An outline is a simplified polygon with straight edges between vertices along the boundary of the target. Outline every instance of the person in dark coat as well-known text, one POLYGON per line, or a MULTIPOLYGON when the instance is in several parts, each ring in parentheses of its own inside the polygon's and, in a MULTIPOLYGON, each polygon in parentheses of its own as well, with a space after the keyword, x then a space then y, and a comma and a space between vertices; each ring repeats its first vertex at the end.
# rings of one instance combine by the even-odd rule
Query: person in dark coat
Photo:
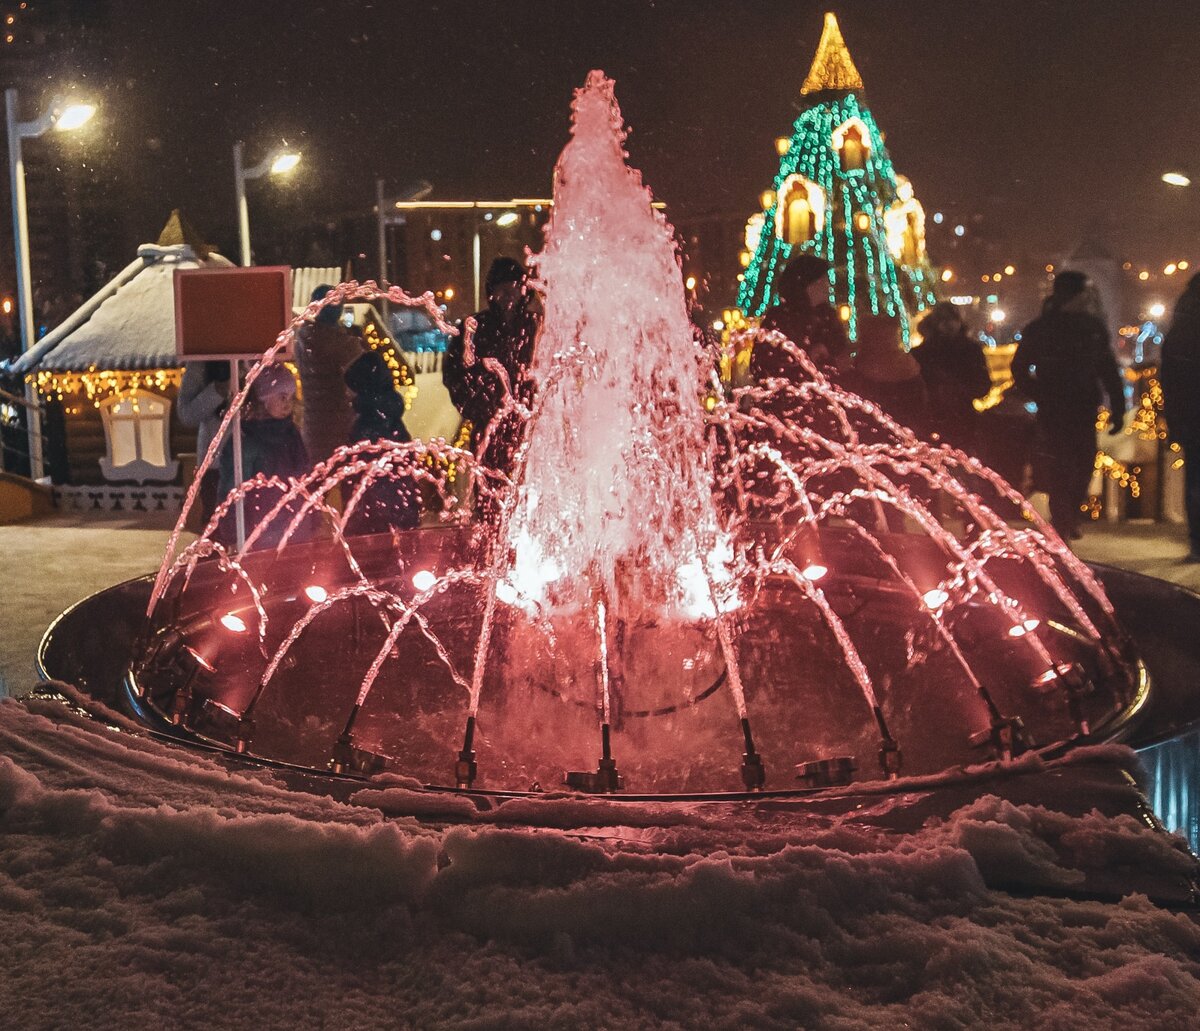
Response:
POLYGON ((1164 404, 1164 413, 1170 438, 1182 448, 1184 456, 1185 492, 1190 548, 1186 561, 1200 563, 1200 275, 1194 275, 1176 304, 1171 325, 1163 341, 1161 357, 1161 382, 1164 404))
POLYGON ((1126 409, 1123 382, 1103 322, 1089 311, 1088 279, 1081 271, 1059 272, 1041 316, 1025 327, 1011 365, 1015 384, 1037 404, 1038 443, 1035 458, 1035 486, 1048 489, 1052 525, 1063 539, 1079 539, 1080 521, 1096 459, 1096 420, 1098 407, 1105 402, 1112 416, 1109 434, 1120 434, 1126 409))
MULTIPOLYGON (((471 425, 470 446, 482 464, 505 475, 512 475, 515 455, 524 434, 524 420, 513 411, 500 415, 508 397, 501 377, 485 365, 485 358, 497 361, 507 374, 509 391, 526 406, 532 403, 535 388, 527 376, 542 320, 539 297, 528 287, 526 267, 512 258, 500 257, 492 263, 485 281, 489 307, 475 314, 476 328, 472 341, 473 357, 470 361, 466 352, 465 325, 448 346, 443 365, 443 381, 457 410, 471 425)), ((494 496, 485 492, 477 499, 477 514, 482 522, 494 522, 497 514, 494 496)))
MULTIPOLYGON (((354 361, 345 372, 345 384, 352 392, 355 417, 350 434, 350 443, 386 440, 406 444, 412 440, 403 420, 405 408, 403 399, 396 389, 390 369, 382 356, 374 351, 367 351, 354 361)), ((381 533, 394 529, 411 529, 418 525, 420 512, 417 484, 411 475, 393 475, 375 479, 363 494, 346 524, 347 534, 381 533)), ((348 482, 342 493, 347 501, 354 495, 356 484, 348 482)))
POLYGON ((929 402, 927 425, 933 439, 972 454, 976 454, 979 414, 972 402, 987 395, 992 385, 987 363, 978 339, 968 332, 957 305, 941 301, 923 318, 918 327, 923 342, 912 353, 920 367, 929 402))
MULTIPOLYGON (((196 466, 204 460, 219 429, 229 402, 230 364, 226 361, 193 361, 185 368, 176 401, 176 410, 182 425, 197 430, 196 445, 196 466)), ((219 501, 220 469, 218 460, 206 471, 201 481, 197 496, 198 529, 202 530, 208 523, 219 501)))
MULTIPOLYGON (((296 396, 296 382, 291 372, 283 365, 272 365, 263 369, 252 385, 247 404, 241 415, 243 483, 259 474, 284 480, 303 477, 312 468, 301 434, 292 417, 296 396)), ((244 503, 246 531, 248 537, 257 523, 275 506, 281 495, 278 488, 252 491, 244 503)), ((232 440, 227 440, 221 449, 219 498, 223 501, 235 487, 232 440)), ((290 520, 285 512, 281 512, 267 532, 256 542, 256 548, 272 547, 277 544, 290 520)), ((235 511, 231 508, 217 526, 216 539, 228 545, 236 540, 235 511)), ((314 528, 311 521, 305 521, 290 540, 297 541, 311 537, 314 528)))
MULTIPOLYGON (((806 353, 821 370, 831 374, 848 367, 849 347, 843 323, 829 302, 829 263, 812 255, 803 253, 791 259, 779 275, 777 281, 778 302, 764 313, 761 328, 780 332, 806 353)), ((761 337, 755 342, 750 361, 750 374, 757 383, 769 378, 805 379, 795 359, 776 342, 761 337)))
MULTIPOLYGON (((326 460, 344 443, 353 417, 346 396, 343 378, 346 369, 363 351, 362 339, 342 323, 343 305, 330 305, 320 310, 313 321, 303 321, 297 328, 295 338, 295 359, 302 389, 301 431, 305 446, 313 464, 326 460)), ((314 289, 310 300, 322 300, 334 288, 326 283, 314 289)))
POLYGON ((892 317, 867 315, 859 319, 858 348, 852 371, 844 377, 845 387, 876 403, 888 416, 921 436, 926 436, 927 414, 927 394, 920 367, 912 355, 902 350, 899 324, 892 317))

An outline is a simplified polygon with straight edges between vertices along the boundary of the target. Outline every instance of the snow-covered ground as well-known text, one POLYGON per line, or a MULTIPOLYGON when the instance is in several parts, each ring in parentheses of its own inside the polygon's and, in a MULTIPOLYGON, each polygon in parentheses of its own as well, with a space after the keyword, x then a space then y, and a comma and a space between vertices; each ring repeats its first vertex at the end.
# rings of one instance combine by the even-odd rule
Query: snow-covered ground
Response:
POLYGON ((1189 863, 1170 841, 1127 817, 1068 819, 1048 809, 982 797, 908 835, 886 831, 894 797, 864 795, 850 818, 816 808, 806 816, 772 806, 752 810, 619 804, 600 800, 514 801, 482 813, 465 797, 423 794, 395 781, 343 802, 288 790, 261 771, 232 772, 217 762, 76 717, 56 703, 0 702, 0 1024, 16 1028, 799 1028, 1193 1028, 1200 1005, 1200 926, 1192 916, 1166 910, 1135 894, 1116 904, 989 890, 998 878, 1078 887, 1086 866, 1189 863))
MULTIPOLYGON (((865 798, 854 820, 586 802, 510 803, 482 815, 467 800, 384 785, 344 803, 290 791, 261 772, 240 772, 132 734, 114 734, 51 705, 4 702, 0 715, 0 1027, 29 1028, 257 1027, 268 1028, 724 1028, 1193 1028, 1200 1008, 1200 924, 1134 893, 1119 903, 1065 899, 1088 867, 1184 863, 1169 841, 1125 817, 1071 816, 986 795, 905 835, 884 832, 889 801, 865 798), (1055 894, 994 891, 997 883, 1054 885, 1055 894)), ((48 620, 74 599, 157 565, 166 531, 61 520, 0 529, 9 569, 38 571, 9 581, 0 603, 0 668, 14 694, 31 689, 33 650, 48 620)), ((1188 583, 1200 570, 1175 564, 1180 542, 1162 529, 1089 532, 1080 551, 1188 583)))

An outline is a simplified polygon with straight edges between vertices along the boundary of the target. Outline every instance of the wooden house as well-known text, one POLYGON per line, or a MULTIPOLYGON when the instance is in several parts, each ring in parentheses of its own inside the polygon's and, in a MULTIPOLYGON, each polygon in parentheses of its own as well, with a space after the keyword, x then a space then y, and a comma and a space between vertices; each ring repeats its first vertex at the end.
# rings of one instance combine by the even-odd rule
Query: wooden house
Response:
POLYGON ((174 270, 232 265, 203 242, 178 211, 173 212, 156 243, 139 246, 135 260, 11 366, 33 383, 44 406, 45 465, 61 502, 70 507, 177 507, 187 470, 180 458, 195 451, 195 431, 182 426, 173 409, 183 370, 175 355, 174 270))

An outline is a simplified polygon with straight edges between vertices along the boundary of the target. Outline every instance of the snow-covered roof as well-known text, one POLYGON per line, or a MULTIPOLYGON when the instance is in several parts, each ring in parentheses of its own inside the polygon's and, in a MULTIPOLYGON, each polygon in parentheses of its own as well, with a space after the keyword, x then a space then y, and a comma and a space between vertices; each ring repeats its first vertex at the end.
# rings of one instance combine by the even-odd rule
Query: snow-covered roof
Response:
POLYGON ((23 374, 36 370, 54 371, 127 370, 179 367, 175 352, 175 315, 173 274, 176 269, 232 266, 229 260, 213 252, 200 259, 188 243, 166 245, 144 244, 138 248, 137 258, 118 275, 12 365, 12 371, 23 374))

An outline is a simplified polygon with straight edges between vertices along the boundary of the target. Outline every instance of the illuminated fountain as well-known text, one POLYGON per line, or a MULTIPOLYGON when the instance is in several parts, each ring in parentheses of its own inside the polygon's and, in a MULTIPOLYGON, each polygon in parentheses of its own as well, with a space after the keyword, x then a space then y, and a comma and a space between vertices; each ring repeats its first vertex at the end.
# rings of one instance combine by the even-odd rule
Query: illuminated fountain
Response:
MULTIPOLYGON (((1093 575, 1000 478, 962 454, 923 444, 869 403, 828 382, 788 340, 758 340, 791 351, 798 376, 724 393, 711 355, 695 343, 671 232, 624 155, 624 130, 610 81, 594 72, 575 99, 573 136, 556 166, 554 211, 536 268, 546 316, 530 375, 538 390, 529 410, 509 394, 506 408, 527 422, 512 479, 443 442, 347 446, 298 482, 249 482, 228 498, 201 538, 178 552, 178 530, 154 585, 147 626, 122 701, 144 721, 181 739, 310 769, 362 775, 386 767, 429 783, 508 790, 551 788, 667 793, 807 787, 918 773, 1115 731, 1143 698, 1146 678, 1093 575), (376 483, 405 482, 423 499, 424 529, 367 537, 345 536, 350 517, 376 483), (241 553, 221 545, 213 535, 238 497, 272 498, 241 553), (494 524, 473 524, 460 502, 465 492, 493 497, 494 524), (345 502, 340 512, 325 500, 336 486, 345 502)), ((308 309, 385 295, 373 285, 344 284, 308 309)), ((429 296, 414 299, 391 287, 387 299, 441 316, 429 296)), ((290 329, 264 363, 286 348, 290 329)))

